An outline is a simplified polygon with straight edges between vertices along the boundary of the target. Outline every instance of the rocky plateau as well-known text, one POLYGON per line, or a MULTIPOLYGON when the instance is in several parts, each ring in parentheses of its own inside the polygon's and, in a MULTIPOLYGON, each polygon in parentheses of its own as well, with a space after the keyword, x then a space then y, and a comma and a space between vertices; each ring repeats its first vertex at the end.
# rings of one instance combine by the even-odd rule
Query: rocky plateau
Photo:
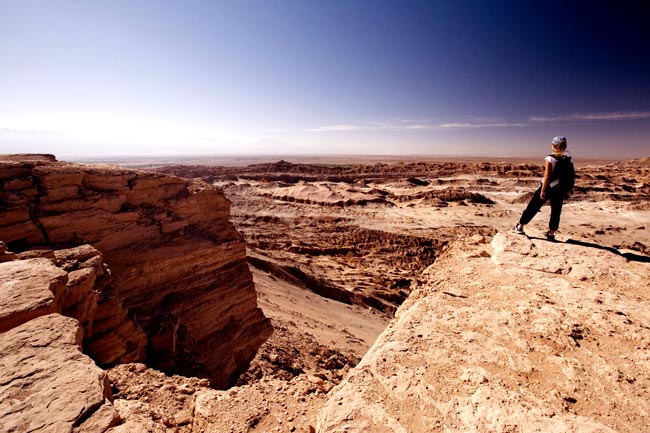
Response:
POLYGON ((432 160, 280 162, 225 166, 175 165, 147 171, 115 166, 65 163, 41 154, 0 157, 0 431, 151 432, 357 432, 518 431, 633 432, 650 430, 650 319, 648 315, 650 280, 650 159, 578 165, 577 191, 564 207, 557 243, 543 240, 549 209, 544 207, 521 237, 510 230, 542 177, 542 166, 533 162, 436 161, 432 160))

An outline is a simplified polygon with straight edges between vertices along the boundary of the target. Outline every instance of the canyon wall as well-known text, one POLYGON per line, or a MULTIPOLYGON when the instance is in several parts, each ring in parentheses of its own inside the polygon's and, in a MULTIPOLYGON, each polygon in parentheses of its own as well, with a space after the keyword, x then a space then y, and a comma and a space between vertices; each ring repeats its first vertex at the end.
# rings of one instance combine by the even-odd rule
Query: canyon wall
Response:
POLYGON ((33 252, 39 250, 66 248, 88 244, 100 253, 109 270, 95 294, 97 298, 89 317, 79 319, 85 332, 84 347, 101 366, 139 360, 164 371, 209 378, 215 387, 228 387, 248 365, 259 346, 271 333, 271 326, 257 306, 253 280, 246 262, 245 244, 229 220, 230 204, 219 190, 204 183, 163 175, 115 167, 64 163, 46 155, 0 156, 0 239, 6 243, 8 249, 25 259, 54 253, 33 252))

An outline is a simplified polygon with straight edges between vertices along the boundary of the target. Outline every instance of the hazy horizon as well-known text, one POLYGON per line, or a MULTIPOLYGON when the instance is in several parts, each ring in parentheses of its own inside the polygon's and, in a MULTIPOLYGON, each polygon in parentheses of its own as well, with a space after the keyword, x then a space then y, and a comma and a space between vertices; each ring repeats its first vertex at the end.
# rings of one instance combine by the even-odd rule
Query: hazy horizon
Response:
POLYGON ((0 71, 0 153, 50 153, 60 156, 99 158, 121 156, 142 157, 265 155, 440 155, 502 157, 540 157, 547 153, 554 135, 565 135, 575 158, 629 159, 650 156, 650 28, 644 21, 650 12, 646 4, 614 4, 607 2, 507 2, 497 6, 447 1, 376 1, 289 2, 277 1, 200 2, 148 1, 0 1, 0 56, 5 66, 0 71))

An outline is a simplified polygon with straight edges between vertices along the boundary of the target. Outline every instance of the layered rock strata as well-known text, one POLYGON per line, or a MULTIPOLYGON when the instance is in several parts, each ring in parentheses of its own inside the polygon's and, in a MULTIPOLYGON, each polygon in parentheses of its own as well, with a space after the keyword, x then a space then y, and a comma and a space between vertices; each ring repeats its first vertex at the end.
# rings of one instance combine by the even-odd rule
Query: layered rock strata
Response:
POLYGON ((74 248, 58 250, 44 249, 32 250, 13 255, 14 259, 0 263, 0 332, 5 332, 30 320, 51 313, 57 313, 77 319, 84 330, 84 345, 87 353, 102 365, 118 362, 128 362, 140 359, 144 356, 146 337, 142 331, 130 318, 120 298, 116 297, 114 288, 110 284, 110 274, 99 251, 87 244, 74 248))
POLYGON ((234 180, 238 178, 250 180, 278 181, 290 183, 296 183, 302 180, 309 182, 321 181, 354 183, 361 180, 411 178, 424 175, 435 177, 442 177, 451 176, 458 173, 477 173, 486 174, 491 173, 516 177, 537 176, 543 174, 543 167, 534 164, 488 163, 424 162, 409 162, 399 161, 389 164, 381 162, 374 164, 296 164, 285 161, 281 161, 274 163, 251 164, 245 167, 230 166, 226 167, 215 166, 177 165, 158 168, 160 172, 188 177, 200 177, 225 180, 234 180))
POLYGON ((104 290, 93 317, 92 335, 104 337, 87 346, 102 365, 135 360, 132 354, 138 351, 139 336, 135 333, 117 342, 110 341, 116 330, 123 331, 124 313, 109 307, 119 300, 128 310, 132 329, 142 328, 146 336, 146 363, 159 369, 210 378, 216 387, 226 387, 245 369, 259 346, 271 332, 270 325, 258 308, 252 277, 246 262, 244 241, 229 221, 229 203, 218 189, 205 184, 153 173, 103 166, 94 166, 57 162, 51 157, 22 156, 0 159, 0 238, 14 252, 25 252, 39 246, 69 247, 88 243, 101 252, 112 273, 111 290, 104 290))
POLYGON ((506 431, 629 432, 650 430, 650 324, 647 313, 650 303, 650 284, 647 263, 627 261, 624 257, 588 244, 554 243, 509 233, 498 233, 490 245, 455 244, 425 274, 426 282, 413 292, 397 313, 396 318, 349 376, 336 388, 319 416, 316 432, 369 432, 506 431))
POLYGON ((88 245, 62 250, 38 249, 12 255, 11 259, 0 262, 0 431, 17 433, 36 431, 51 432, 102 433, 118 425, 114 431, 143 432, 151 430, 146 422, 130 419, 120 402, 113 399, 114 383, 109 383, 109 375, 97 366, 94 360, 82 353, 82 340, 86 351, 95 357, 124 352, 124 335, 131 337, 139 335, 141 339, 128 341, 135 349, 130 355, 136 360, 144 350, 146 337, 141 330, 133 329, 133 322, 128 320, 108 330, 105 337, 93 338, 104 333, 101 309, 110 308, 113 318, 120 309, 114 299, 106 302, 103 295, 110 273, 101 259, 101 253, 88 245))

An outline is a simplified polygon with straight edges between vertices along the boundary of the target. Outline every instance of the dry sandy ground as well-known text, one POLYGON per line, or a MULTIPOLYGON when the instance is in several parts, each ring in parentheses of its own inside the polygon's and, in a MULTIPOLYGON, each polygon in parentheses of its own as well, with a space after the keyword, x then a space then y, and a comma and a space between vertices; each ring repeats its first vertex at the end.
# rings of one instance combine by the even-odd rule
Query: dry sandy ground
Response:
MULTIPOLYGON (((248 242, 250 261, 262 310, 271 319, 275 330, 237 386, 227 391, 212 390, 196 379, 163 377, 141 366, 121 366, 110 372, 119 404, 146 404, 151 419, 182 418, 191 399, 194 416, 185 423, 167 423, 180 431, 248 432, 253 431, 313 431, 317 414, 326 401, 327 392, 362 358, 413 288, 423 284, 422 272, 434 262, 437 255, 453 240, 480 235, 490 239, 497 232, 511 229, 540 180, 541 167, 524 165, 501 171, 498 163, 486 168, 477 163, 439 166, 385 165, 360 167, 358 177, 285 163, 211 172, 202 168, 186 167, 173 172, 189 177, 200 177, 222 187, 232 204, 232 220, 248 242), (148 386, 152 380, 161 386, 148 386)), ((634 260, 646 260, 650 252, 650 164, 647 159, 630 163, 580 167, 577 192, 564 206, 558 240, 598 249, 608 249, 634 260)), ((530 238, 541 238, 546 229, 550 210, 546 206, 526 229, 530 238)))

